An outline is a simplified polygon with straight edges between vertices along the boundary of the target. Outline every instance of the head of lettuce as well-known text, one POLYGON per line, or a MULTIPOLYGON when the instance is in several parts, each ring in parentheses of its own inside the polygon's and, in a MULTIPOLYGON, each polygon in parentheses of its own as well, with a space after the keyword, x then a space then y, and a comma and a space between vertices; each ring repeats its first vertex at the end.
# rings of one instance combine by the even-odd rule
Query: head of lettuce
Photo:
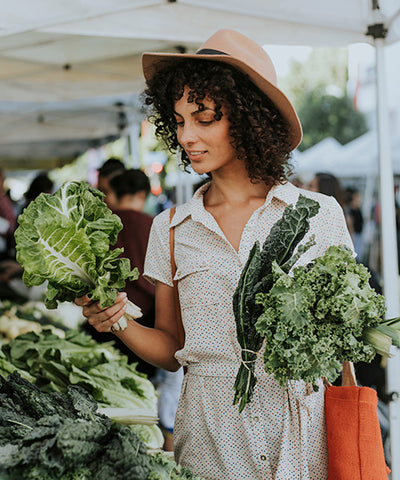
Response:
MULTIPOLYGON (((136 280, 139 274, 136 268, 131 271, 129 259, 119 257, 123 250, 109 248, 116 243, 118 233, 123 228, 119 217, 111 212, 102 199, 104 194, 84 182, 68 182, 53 194, 40 194, 23 212, 18 218, 18 227, 15 233, 17 260, 24 269, 23 280, 28 287, 40 285, 48 281, 44 304, 49 308, 56 308, 59 301, 72 301, 77 297, 87 294, 91 300, 100 302, 102 308, 113 305, 118 292, 124 288, 126 280, 136 280)), ((116 328, 124 329, 127 325, 126 319, 142 316, 140 308, 128 301, 127 313, 120 319, 116 328)))

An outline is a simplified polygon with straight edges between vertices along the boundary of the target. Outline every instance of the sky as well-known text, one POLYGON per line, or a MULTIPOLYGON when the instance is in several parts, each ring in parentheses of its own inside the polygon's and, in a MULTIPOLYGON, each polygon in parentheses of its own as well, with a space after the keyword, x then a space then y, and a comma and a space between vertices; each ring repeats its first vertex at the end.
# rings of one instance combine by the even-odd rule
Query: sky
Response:
POLYGON ((262 48, 264 48, 270 56, 275 67, 277 74, 278 78, 286 76, 289 72, 289 68, 291 60, 296 60, 300 62, 305 61, 312 51, 312 47, 300 46, 290 46, 270 45, 266 45, 262 48))

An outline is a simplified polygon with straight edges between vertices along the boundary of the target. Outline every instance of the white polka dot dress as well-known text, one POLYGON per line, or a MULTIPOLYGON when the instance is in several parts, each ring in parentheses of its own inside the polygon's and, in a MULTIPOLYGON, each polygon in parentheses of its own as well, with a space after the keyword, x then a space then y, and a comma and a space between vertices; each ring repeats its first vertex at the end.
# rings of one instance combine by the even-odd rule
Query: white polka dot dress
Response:
MULTIPOLYGON (((257 383, 252 401, 239 415, 237 405, 233 406, 234 383, 241 359, 241 352, 237 337, 232 305, 232 297, 250 250, 256 240, 262 244, 274 223, 279 219, 288 204, 295 204, 300 193, 320 202, 320 212, 310 221, 311 227, 303 243, 314 233, 317 242, 300 260, 298 265, 307 263, 319 256, 331 245, 343 244, 352 248, 350 236, 347 230, 342 209, 334 198, 299 189, 288 183, 271 188, 265 203, 254 212, 245 227, 238 252, 230 244, 212 215, 204 209, 203 198, 207 185, 200 188, 189 202, 177 208, 171 224, 175 227, 175 256, 179 293, 186 338, 184 348, 176 353, 177 360, 189 369, 184 378, 174 429, 175 459, 182 465, 190 467, 194 473, 210 480, 327 480, 327 453, 324 412, 324 388, 314 393, 311 385, 296 381, 288 382, 287 387, 282 387, 263 370, 262 355, 258 358, 256 366, 257 383)), ((169 211, 164 211, 154 219, 145 262, 145 276, 152 281, 159 281, 172 286, 169 246, 169 211)))

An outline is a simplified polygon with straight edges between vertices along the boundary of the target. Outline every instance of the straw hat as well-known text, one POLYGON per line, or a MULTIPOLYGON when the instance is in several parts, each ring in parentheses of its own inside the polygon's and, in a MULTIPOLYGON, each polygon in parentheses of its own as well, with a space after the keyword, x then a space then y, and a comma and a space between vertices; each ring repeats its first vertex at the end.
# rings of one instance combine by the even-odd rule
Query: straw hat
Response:
POLYGON ((222 62, 233 66, 247 75, 254 84, 271 100, 289 124, 291 137, 291 146, 293 150, 302 140, 302 130, 300 122, 293 106, 286 96, 277 86, 277 79, 275 69, 270 58, 263 48, 247 37, 235 31, 224 29, 218 31, 213 35, 199 48, 195 54, 161 53, 143 53, 142 58, 143 72, 147 83, 158 72, 171 63, 184 59, 201 59, 222 62))

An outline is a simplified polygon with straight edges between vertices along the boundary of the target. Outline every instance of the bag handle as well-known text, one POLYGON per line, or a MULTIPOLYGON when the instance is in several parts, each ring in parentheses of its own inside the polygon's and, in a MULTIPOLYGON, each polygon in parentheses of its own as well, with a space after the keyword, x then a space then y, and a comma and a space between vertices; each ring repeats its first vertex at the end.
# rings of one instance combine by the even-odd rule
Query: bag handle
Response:
POLYGON ((342 371, 342 386, 357 386, 357 384, 355 376, 354 366, 352 362, 345 361, 343 362, 342 371))
MULTIPOLYGON (((354 366, 352 362, 344 361, 343 360, 342 367, 342 377, 341 386, 357 386, 356 378, 355 375, 354 366)), ((332 386, 330 382, 328 381, 326 377, 322 377, 325 388, 332 386)))
MULTIPOLYGON (((185 340, 185 334, 182 321, 180 303, 179 299, 178 284, 177 280, 174 280, 175 275, 177 270, 175 261, 174 252, 174 239, 175 227, 170 226, 169 233, 170 253, 171 269, 172 275, 172 279, 174 291, 175 311, 177 327, 177 334, 179 343, 181 348, 183 348, 185 340)), ((175 207, 170 208, 170 224, 172 221, 172 219, 175 213, 175 207)))

